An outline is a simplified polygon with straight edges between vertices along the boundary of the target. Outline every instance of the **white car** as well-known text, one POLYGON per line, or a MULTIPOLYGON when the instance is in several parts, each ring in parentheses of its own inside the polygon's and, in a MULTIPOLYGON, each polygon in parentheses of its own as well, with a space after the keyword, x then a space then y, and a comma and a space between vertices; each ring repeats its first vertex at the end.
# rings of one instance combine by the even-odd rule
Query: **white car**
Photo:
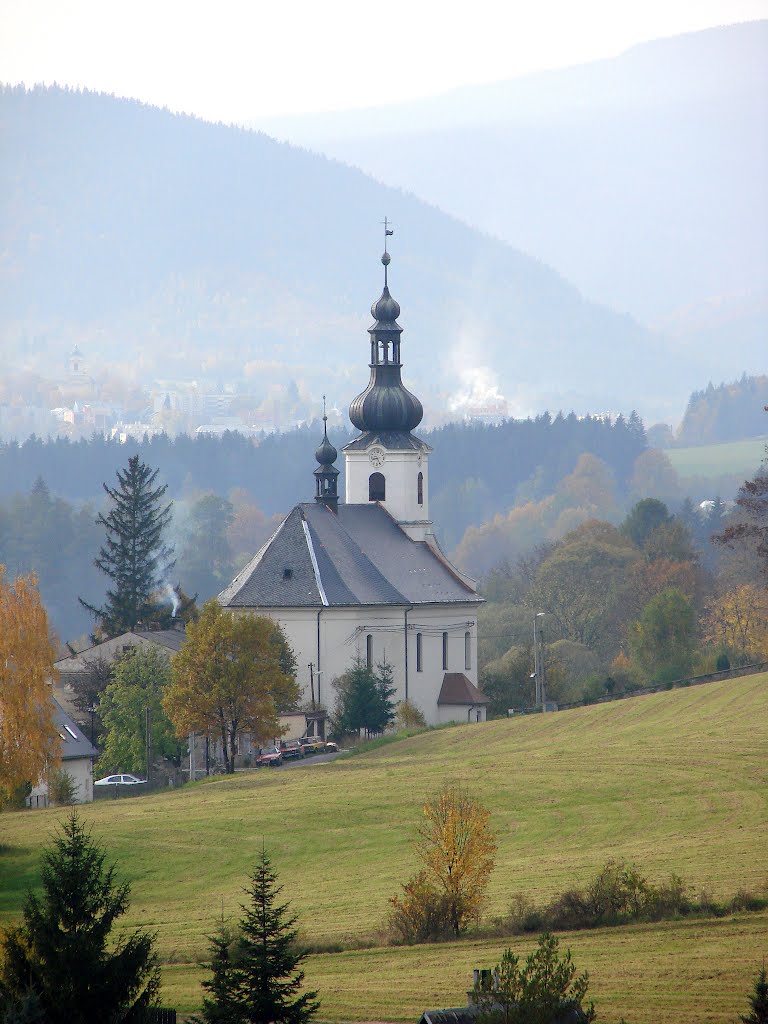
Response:
POLYGON ((119 774, 117 775, 112 775, 96 781, 93 785, 97 786, 118 785, 131 785, 146 784, 146 780, 141 780, 130 774, 119 774))

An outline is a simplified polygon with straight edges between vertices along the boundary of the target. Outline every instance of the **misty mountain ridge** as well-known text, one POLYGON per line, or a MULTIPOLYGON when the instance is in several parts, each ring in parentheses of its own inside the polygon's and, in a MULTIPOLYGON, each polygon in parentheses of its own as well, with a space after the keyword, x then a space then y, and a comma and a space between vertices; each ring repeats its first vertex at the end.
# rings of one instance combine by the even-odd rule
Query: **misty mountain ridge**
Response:
MULTIPOLYGON (((763 349, 768 321, 768 130, 768 20, 733 25, 645 43, 611 59, 458 90, 440 96, 371 110, 258 121, 259 128, 362 168, 381 181, 408 189, 475 226, 505 240, 553 266, 587 294, 666 330, 670 318, 685 326, 679 335, 696 348, 698 323, 715 305, 734 303, 734 316, 729 322, 729 352, 755 373, 765 368, 763 349), (758 304, 760 329, 757 338, 737 307, 758 304)), ((709 347, 709 322, 699 340, 709 347)), ((718 372, 727 376, 732 370, 722 362, 718 372)))
POLYGON ((4 225, 0 279, 0 353, 7 364, 50 375, 76 342, 92 362, 143 381, 204 376, 257 389, 293 379, 343 405, 366 385, 368 357, 368 305, 381 291, 382 216, 385 212, 396 224, 390 284, 403 310, 405 378, 440 418, 453 404, 504 394, 514 416, 545 409, 628 410, 636 405, 646 417, 673 416, 702 378, 730 376, 719 369, 722 354, 699 353, 696 366, 661 336, 589 300, 548 266, 397 189, 385 187, 354 169, 250 131, 214 124, 109 96, 51 88, 5 88, 0 95, 0 221, 4 225))

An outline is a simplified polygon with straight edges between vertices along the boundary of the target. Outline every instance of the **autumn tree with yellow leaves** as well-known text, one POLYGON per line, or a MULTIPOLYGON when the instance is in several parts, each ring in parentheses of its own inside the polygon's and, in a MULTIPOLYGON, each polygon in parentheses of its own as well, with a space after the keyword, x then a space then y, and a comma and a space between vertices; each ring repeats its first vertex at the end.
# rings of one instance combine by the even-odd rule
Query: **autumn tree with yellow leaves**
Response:
POLYGON ((49 635, 47 615, 41 603, 35 575, 19 576, 12 583, 6 582, 4 566, 0 566, 0 805, 11 800, 22 785, 37 783, 59 760, 60 739, 55 724, 49 682, 54 672, 55 651, 49 635))
POLYGON ((249 732, 255 741, 264 742, 281 734, 279 714, 294 708, 301 694, 295 679, 295 658, 279 625, 269 618, 246 614, 237 615, 225 610, 213 599, 206 603, 198 620, 188 625, 184 644, 172 662, 172 680, 163 697, 163 707, 180 738, 191 732, 206 734, 221 740, 226 773, 234 773, 237 736, 242 731, 249 732))
POLYGON ((497 845, 490 823, 490 812, 473 796, 459 786, 446 785, 432 798, 424 803, 423 820, 418 830, 417 854, 423 865, 422 869, 402 887, 402 895, 392 898, 391 925, 404 941, 421 941, 444 937, 448 934, 459 935, 473 922, 478 920, 494 864, 497 845))
POLYGON ((712 644, 730 653, 740 663, 747 664, 753 660, 768 658, 768 592, 753 584, 741 584, 708 602, 705 618, 705 638, 712 644))

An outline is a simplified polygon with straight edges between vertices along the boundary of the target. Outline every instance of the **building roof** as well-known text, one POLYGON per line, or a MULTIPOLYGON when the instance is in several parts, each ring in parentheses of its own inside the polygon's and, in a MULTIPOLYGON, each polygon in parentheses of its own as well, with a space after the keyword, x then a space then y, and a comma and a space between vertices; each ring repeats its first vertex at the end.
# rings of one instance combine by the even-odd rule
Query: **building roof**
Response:
POLYGON ((432 448, 425 442, 409 432, 397 431, 391 431, 369 430, 361 434, 344 446, 344 451, 363 451, 374 444, 378 444, 390 451, 399 450, 410 450, 431 452, 432 448))
POLYGON ((437 703, 441 705, 484 705, 490 703, 489 699, 462 673, 445 673, 437 703))
POLYGON ((52 698, 54 705, 54 716, 56 727, 62 740, 61 753, 64 761, 82 758, 96 759, 99 755, 97 750, 84 735, 80 727, 69 717, 55 698, 52 698))
POLYGON ((169 630, 141 630, 129 631, 116 637, 110 638, 56 662, 54 667, 61 672, 80 672, 91 662, 101 657, 109 661, 121 653, 126 646, 137 646, 137 641, 153 643, 173 653, 178 653, 185 639, 184 629, 171 629, 169 630))
POLYGON ((321 504, 303 503, 295 507, 267 543, 218 598, 224 607, 284 608, 299 607, 401 606, 454 603, 473 603, 483 601, 457 572, 425 542, 411 540, 383 507, 377 504, 340 504, 336 514, 321 504))

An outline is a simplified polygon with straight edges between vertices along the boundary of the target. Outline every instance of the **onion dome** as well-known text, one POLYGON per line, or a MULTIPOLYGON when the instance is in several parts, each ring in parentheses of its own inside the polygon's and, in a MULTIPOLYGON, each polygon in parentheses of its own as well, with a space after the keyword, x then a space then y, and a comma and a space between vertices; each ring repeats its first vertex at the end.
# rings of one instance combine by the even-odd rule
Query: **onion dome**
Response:
POLYGON ((386 250, 381 259, 385 269, 384 289, 380 297, 370 308, 375 321, 368 331, 371 337, 371 378, 365 391, 356 397, 350 405, 349 416, 353 425, 362 431, 383 431, 410 432, 419 424, 423 416, 422 403, 403 386, 401 379, 400 339, 402 329, 397 322, 401 308, 388 290, 387 271, 391 258, 386 250))
POLYGON ((327 432, 325 428, 326 416, 324 416, 324 436, 320 446, 316 449, 315 454, 316 461, 322 466, 328 466, 333 464, 336 460, 338 456, 337 450, 328 439, 327 432))

